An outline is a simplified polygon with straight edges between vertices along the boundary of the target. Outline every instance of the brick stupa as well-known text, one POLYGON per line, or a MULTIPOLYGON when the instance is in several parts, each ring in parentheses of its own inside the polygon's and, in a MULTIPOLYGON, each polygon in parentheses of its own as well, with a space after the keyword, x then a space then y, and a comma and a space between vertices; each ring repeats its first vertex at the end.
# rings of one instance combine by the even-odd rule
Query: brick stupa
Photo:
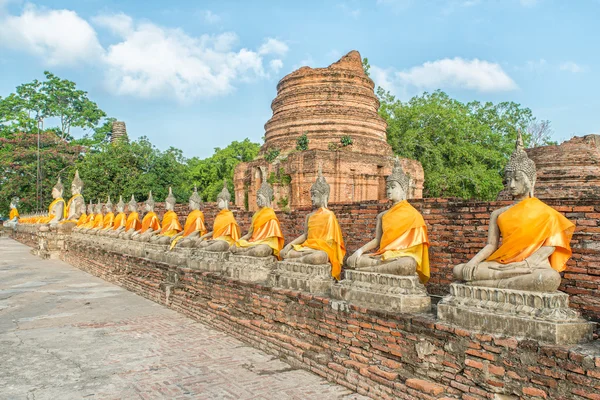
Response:
MULTIPOLYGON (((282 78, 277 87, 277 95, 272 104, 273 116, 265 125, 265 142, 257 158, 250 162, 238 164, 234 177, 236 205, 243 207, 247 202, 249 211, 256 210, 256 192, 262 182, 259 167, 265 167, 270 181, 274 187, 276 208, 297 208, 310 206, 310 188, 317 176, 319 165, 322 165, 323 173, 331 187, 330 203, 350 203, 385 199, 385 177, 390 174, 393 163, 392 149, 386 140, 386 123, 378 114, 379 102, 374 92, 374 82, 364 73, 360 53, 352 51, 327 68, 303 67, 282 78), (297 150, 297 141, 305 133, 309 141, 307 150, 297 150), (348 145, 348 137, 353 143, 348 145), (278 152, 278 157, 271 159, 278 152)), ((409 198, 421 198, 424 174, 421 164, 416 160, 401 159, 404 171, 412 177, 409 198)))

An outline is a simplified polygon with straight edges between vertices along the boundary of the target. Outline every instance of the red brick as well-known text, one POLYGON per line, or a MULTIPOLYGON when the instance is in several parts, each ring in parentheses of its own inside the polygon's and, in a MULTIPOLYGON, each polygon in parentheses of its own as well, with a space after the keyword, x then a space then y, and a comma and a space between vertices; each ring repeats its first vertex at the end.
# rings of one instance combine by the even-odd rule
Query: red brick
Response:
POLYGON ((547 394, 544 390, 538 389, 534 387, 523 387, 522 391, 523 391, 524 396, 525 395, 536 397, 540 397, 545 399, 547 398, 547 394))
POLYGON ((465 365, 470 367, 478 369, 483 370, 483 363, 470 359, 465 359, 465 365))
POLYGON ((441 386, 432 382, 424 380, 411 378, 406 380, 406 385, 412 388, 431 395, 436 396, 444 392, 444 388, 441 386))

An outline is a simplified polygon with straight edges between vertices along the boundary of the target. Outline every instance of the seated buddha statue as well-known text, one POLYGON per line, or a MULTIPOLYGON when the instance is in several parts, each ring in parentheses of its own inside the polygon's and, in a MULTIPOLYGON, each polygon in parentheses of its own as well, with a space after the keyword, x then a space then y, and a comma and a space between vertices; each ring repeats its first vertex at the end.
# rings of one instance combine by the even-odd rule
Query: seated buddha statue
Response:
POLYGON ((124 227, 116 229, 112 236, 117 236, 123 239, 130 239, 133 234, 141 229, 141 223, 139 215, 137 211, 137 202, 132 194, 128 207, 129 214, 124 227))
POLYGON ((65 218, 66 214, 65 202, 62 196, 64 189, 59 176, 57 184, 52 188, 52 194, 53 200, 49 207, 48 216, 40 217, 36 222, 40 224, 45 224, 56 225, 65 218))
POLYGON ((20 201, 20 199, 16 196, 12 198, 9 206, 10 210, 9 214, 9 218, 8 222, 15 223, 17 222, 19 218, 18 205, 20 201))
MULTIPOLYGON (((113 219, 112 224, 102 229, 102 231, 98 232, 98 235, 105 236, 111 236, 111 234, 115 234, 118 229, 125 227, 126 221, 126 215, 124 212, 125 203, 123 201, 122 196, 120 196, 119 201, 116 206, 117 214, 113 219)), ((110 203, 110 197, 109 200, 110 203)))
POLYGON ((273 189, 266 181, 266 174, 263 173, 263 182, 257 192, 257 204, 260 209, 253 215, 250 228, 247 234, 234 243, 230 248, 231 253, 257 257, 263 257, 274 256, 278 258, 281 250, 284 244, 284 238, 280 226, 279 221, 271 205, 274 193, 273 189))
POLYGON ((77 169, 74 178, 71 185, 71 190, 72 196, 68 201, 66 207, 66 212, 67 216, 65 220, 61 221, 61 225, 68 225, 75 226, 79 223, 81 216, 85 214, 85 202, 83 197, 81 193, 83 188, 83 182, 80 177, 77 169))
POLYGON ((104 204, 105 213, 102 220, 102 225, 95 228, 88 233, 99 235, 103 231, 112 228, 114 220, 114 214, 112 210, 112 203, 109 195, 106 203, 104 204))
POLYGON ((178 217, 174 210, 176 200, 172 192, 172 188, 170 186, 168 195, 165 201, 165 205, 166 211, 162 219, 160 231, 155 235, 151 237, 150 242, 153 243, 165 245, 170 244, 173 237, 183 230, 178 217))
POLYGON ((229 203, 231 196, 227 188, 226 182, 224 182, 224 187, 217 197, 217 206, 220 210, 215 218, 213 226, 213 231, 207 233, 201 236, 196 242, 196 247, 207 251, 220 252, 228 251, 230 246, 238 240, 240 236, 240 229, 233 214, 228 208, 229 203))
POLYGON ((81 231, 92 227, 93 225, 94 212, 94 207, 91 200, 90 199, 90 203, 87 206, 87 214, 82 214, 78 220, 77 225, 74 229, 74 230, 81 231))
POLYGON ((377 216, 376 234, 375 238, 354 252, 347 260, 347 265, 351 268, 361 271, 407 276, 417 273, 423 285, 430 279, 429 265, 427 227, 421 214, 406 200, 410 179, 402 170, 399 160, 397 158, 391 174, 386 180, 386 195, 392 202, 392 207, 377 216), (364 254, 364 253, 378 248, 377 252, 364 254))
POLYGON ((148 242, 151 237, 155 234, 159 232, 161 228, 159 219, 157 215, 154 211, 155 203, 153 199, 152 193, 150 190, 149 196, 145 203, 146 214, 142 220, 141 228, 137 231, 132 234, 131 237, 132 240, 143 242, 148 242))
POLYGON ((193 246, 199 237, 207 233, 204 221, 204 214, 199 209, 200 205, 202 201, 195 186, 193 194, 189 197, 189 208, 190 212, 187 217, 182 231, 173 236, 171 242, 170 249, 177 247, 188 248, 193 246))
POLYGON ((536 165, 527 155, 523 147, 523 140, 519 131, 515 150, 511 156, 505 170, 506 187, 513 198, 514 202, 493 212, 490 217, 487 245, 466 263, 455 266, 454 277, 468 285, 510 289, 539 292, 552 292, 557 290, 561 282, 560 272, 566 269, 566 263, 571 255, 570 241, 574 231, 574 225, 561 214, 533 196, 536 177, 536 165))
POLYGON ((327 208, 330 191, 330 188, 322 174, 320 166, 319 168, 318 178, 311 188, 311 198, 313 206, 316 210, 308 214, 305 222, 304 233, 283 248, 280 254, 283 259, 301 263, 316 265, 330 263, 332 267, 332 275, 336 280, 340 279, 342 262, 346 252, 341 230, 335 214, 327 208))
POLYGON ((93 234, 95 230, 101 229, 103 228, 104 216, 102 213, 103 206, 98 199, 98 202, 94 208, 94 212, 95 212, 92 225, 91 228, 85 229, 85 233, 89 234, 93 234))

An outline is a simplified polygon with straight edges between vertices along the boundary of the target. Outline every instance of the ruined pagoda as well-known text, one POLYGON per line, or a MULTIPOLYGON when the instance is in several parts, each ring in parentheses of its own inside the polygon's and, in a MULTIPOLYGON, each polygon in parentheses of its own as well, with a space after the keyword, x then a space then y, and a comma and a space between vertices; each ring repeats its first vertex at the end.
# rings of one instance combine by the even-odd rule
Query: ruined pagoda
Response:
MULTIPOLYGON (((310 206, 310 188, 317 176, 319 165, 322 165, 323 174, 331 187, 331 203, 352 203, 385 199, 385 176, 390 174, 393 163, 392 149, 386 140, 386 123, 378 114, 379 102, 374 92, 374 82, 365 74, 360 54, 356 51, 352 51, 327 68, 303 67, 282 78, 277 87, 277 95, 272 104, 273 115, 265 125, 265 141, 256 159, 250 162, 241 163, 236 167, 234 177, 236 205, 256 210, 255 197, 263 178, 259 167, 265 167, 268 181, 274 186, 276 207, 293 209, 310 206), (303 134, 308 140, 308 145, 301 146, 303 134)), ((423 172, 421 164, 416 160, 400 159, 404 171, 412 177, 409 198, 422 198, 423 172)))

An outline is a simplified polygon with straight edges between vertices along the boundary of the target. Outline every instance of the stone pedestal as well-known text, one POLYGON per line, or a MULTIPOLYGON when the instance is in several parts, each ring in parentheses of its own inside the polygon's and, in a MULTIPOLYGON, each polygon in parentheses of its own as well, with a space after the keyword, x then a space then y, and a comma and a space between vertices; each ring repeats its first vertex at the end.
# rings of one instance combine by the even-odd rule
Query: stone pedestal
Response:
POLYGON ((195 249, 191 252, 191 256, 188 259, 188 267, 192 269, 223 274, 227 269, 226 265, 231 254, 229 251, 223 252, 215 252, 195 249))
POLYGON ((584 342, 591 340, 594 324, 581 318, 577 312, 569 308, 568 303, 569 296, 563 292, 543 293, 504 289, 470 286, 462 284, 450 284, 450 295, 446 296, 437 306, 439 319, 470 330, 529 338, 555 344, 572 344, 584 342))
POLYGON ((227 264, 226 276, 245 282, 262 283, 267 281, 269 273, 275 269, 277 265, 277 260, 275 256, 261 257, 255 257, 231 254, 229 257, 229 261, 227 264))
POLYGON ((66 250, 66 239, 69 236, 58 232, 54 229, 50 231, 46 226, 44 230, 37 231, 37 246, 31 250, 31 253, 43 259, 60 259, 60 254, 66 250))
POLYGON ((276 269, 269 273, 267 283, 271 286, 304 291, 314 294, 320 294, 324 295, 329 294, 333 279, 331 275, 331 264, 316 265, 312 265, 288 261, 277 262, 276 269))
POLYGON ((168 255, 169 245, 156 244, 145 242, 142 243, 138 243, 143 249, 143 258, 145 258, 156 261, 167 263, 169 258, 168 255))
POLYGON ((334 298, 363 306, 388 312, 411 313, 429 312, 431 308, 431 300, 417 276, 401 276, 351 270, 346 270, 345 279, 332 286, 331 291, 334 298))

